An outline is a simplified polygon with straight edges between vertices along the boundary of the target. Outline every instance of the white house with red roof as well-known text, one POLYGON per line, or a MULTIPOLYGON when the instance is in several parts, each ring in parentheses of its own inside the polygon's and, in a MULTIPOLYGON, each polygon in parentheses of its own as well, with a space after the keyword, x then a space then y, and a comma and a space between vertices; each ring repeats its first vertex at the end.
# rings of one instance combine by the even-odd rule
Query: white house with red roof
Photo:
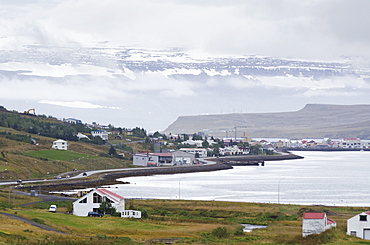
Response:
POLYGON ((325 231, 326 230, 336 226, 336 222, 333 220, 329 218, 327 218, 326 213, 317 213, 307 212, 309 213, 304 213, 302 223, 302 236, 305 237, 312 234, 319 234, 325 231))
POLYGON ((353 217, 347 220, 347 235, 349 235, 356 236, 363 239, 370 240, 370 211, 368 211, 356 215, 353 217))
POLYGON ((115 208, 117 212, 121 213, 121 217, 141 218, 141 212, 134 210, 125 210, 125 199, 121 196, 108 190, 103 188, 95 189, 84 196, 73 202, 73 214, 77 216, 88 216, 88 212, 98 212, 100 206, 102 202, 107 202, 111 203, 114 208, 115 208))

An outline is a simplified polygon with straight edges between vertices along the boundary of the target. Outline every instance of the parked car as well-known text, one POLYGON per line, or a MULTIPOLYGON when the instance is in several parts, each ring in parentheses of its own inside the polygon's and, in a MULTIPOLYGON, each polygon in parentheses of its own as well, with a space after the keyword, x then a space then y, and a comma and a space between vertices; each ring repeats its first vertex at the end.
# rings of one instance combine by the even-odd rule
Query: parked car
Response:
POLYGON ((88 215, 88 217, 101 217, 104 215, 97 212, 89 212, 88 215))
POLYGON ((50 205, 49 210, 49 212, 54 212, 55 214, 57 207, 56 205, 50 205))

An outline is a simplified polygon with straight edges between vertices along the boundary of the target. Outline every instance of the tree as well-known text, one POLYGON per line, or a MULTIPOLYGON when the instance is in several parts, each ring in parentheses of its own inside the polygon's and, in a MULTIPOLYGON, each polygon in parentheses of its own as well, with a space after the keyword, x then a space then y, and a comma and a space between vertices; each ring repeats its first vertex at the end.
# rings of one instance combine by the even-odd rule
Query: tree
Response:
POLYGON ((154 138, 158 138, 162 136, 157 130, 153 135, 154 138))
POLYGON ((257 144, 258 145, 254 145, 250 146, 250 154, 253 155, 257 155, 261 152, 260 147, 261 149, 261 146, 257 144))
POLYGON ((116 157, 117 155, 117 153, 114 147, 112 146, 111 146, 108 153, 110 156, 116 157))
POLYGON ((106 215, 105 214, 111 215, 115 215, 117 212, 115 207, 113 207, 111 203, 106 201, 103 201, 100 205, 98 211, 99 209, 99 213, 106 215))
POLYGON ((204 140, 202 143, 202 147, 204 148, 208 148, 209 146, 209 144, 207 140, 204 140))
POLYGON ((199 135, 195 133, 192 135, 192 140, 203 140, 202 136, 199 135))

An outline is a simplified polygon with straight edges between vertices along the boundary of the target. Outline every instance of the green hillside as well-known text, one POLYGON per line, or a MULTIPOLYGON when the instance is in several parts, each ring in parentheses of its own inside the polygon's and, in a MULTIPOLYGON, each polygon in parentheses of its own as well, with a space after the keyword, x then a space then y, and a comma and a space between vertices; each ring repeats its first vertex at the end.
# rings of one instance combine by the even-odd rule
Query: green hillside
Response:
POLYGON ((52 117, 27 115, 8 111, 4 108, 0 106, 0 180, 43 178, 53 177, 61 173, 68 172, 74 170, 86 170, 108 168, 118 168, 129 167, 131 163, 129 156, 125 159, 120 159, 108 155, 109 147, 102 144, 101 140, 79 141, 76 135, 80 132, 90 136, 89 134, 91 130, 84 125, 75 125, 62 122, 52 117), (52 143, 57 139, 64 139, 68 141, 69 147, 68 151, 51 150, 52 143))

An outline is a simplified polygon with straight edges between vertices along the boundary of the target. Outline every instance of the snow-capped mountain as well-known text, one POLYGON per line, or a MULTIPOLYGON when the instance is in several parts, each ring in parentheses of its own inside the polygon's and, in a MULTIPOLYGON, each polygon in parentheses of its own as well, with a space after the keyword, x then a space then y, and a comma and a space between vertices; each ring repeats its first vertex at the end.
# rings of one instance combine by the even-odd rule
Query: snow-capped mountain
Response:
POLYGON ((72 75, 87 75, 126 78, 136 80, 136 74, 157 73, 167 77, 191 79, 222 76, 222 77, 235 76, 250 80, 257 80, 262 77, 276 77, 307 78, 311 80, 318 80, 333 77, 353 76, 359 78, 366 78, 370 73, 370 67, 350 60, 331 62, 310 61, 254 56, 226 57, 193 57, 183 50, 175 48, 164 50, 154 50, 124 47, 112 48, 78 48, 27 46, 22 50, 0 50, 0 72, 4 75, 48 76, 53 77, 60 77, 72 75))
POLYGON ((102 123, 131 127, 140 126, 155 130, 164 129, 180 116, 188 115, 219 114, 241 112, 263 112, 296 111, 308 103, 363 104, 369 103, 368 96, 370 89, 370 66, 364 61, 345 59, 337 61, 313 61, 256 56, 210 57, 189 52, 178 48, 162 49, 153 49, 122 47, 108 48, 101 45, 94 47, 73 47, 27 46, 20 50, 0 50, 0 98, 5 107, 21 111, 31 108, 37 108, 38 112, 59 117, 76 117, 86 122, 98 121, 102 123))

